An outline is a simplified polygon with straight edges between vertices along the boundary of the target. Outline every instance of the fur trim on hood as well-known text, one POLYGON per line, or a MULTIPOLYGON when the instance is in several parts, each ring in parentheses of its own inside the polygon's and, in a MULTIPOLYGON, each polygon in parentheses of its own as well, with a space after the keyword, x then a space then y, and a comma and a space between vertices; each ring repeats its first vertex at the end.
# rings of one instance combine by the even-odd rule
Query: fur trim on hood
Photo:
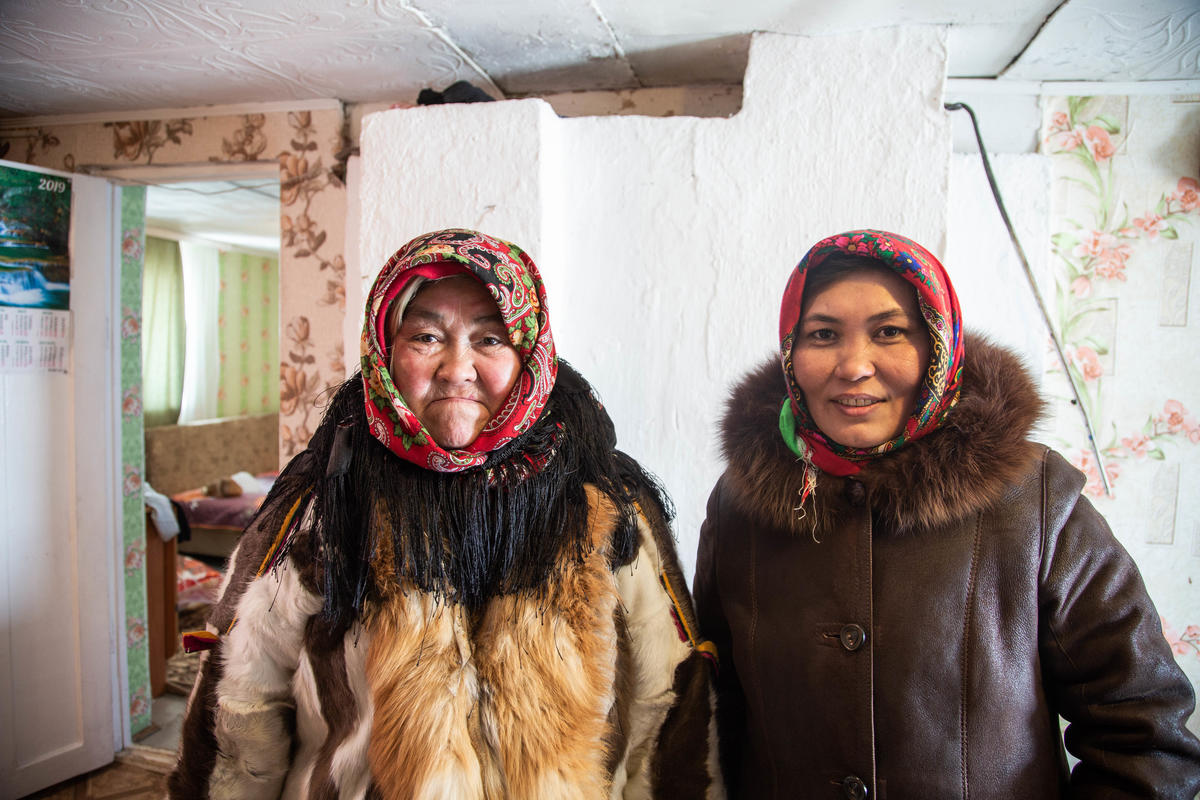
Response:
MULTIPOLYGON (((1026 439, 1045 407, 1027 370, 1015 354, 976 335, 968 335, 965 344, 963 388, 959 402, 940 429, 909 443, 895 452, 864 462, 861 471, 852 478, 864 485, 871 509, 882 524, 897 532, 919 527, 936 527, 957 521, 999 502, 1035 458, 1039 448, 1026 439)), ((815 492, 802 516, 798 507, 804 474, 795 455, 786 447, 778 430, 779 408, 787 394, 778 359, 774 357, 744 378, 732 391, 722 422, 722 450, 728 464, 724 479, 739 505, 766 524, 819 538, 833 526, 848 480, 820 472, 815 492)))

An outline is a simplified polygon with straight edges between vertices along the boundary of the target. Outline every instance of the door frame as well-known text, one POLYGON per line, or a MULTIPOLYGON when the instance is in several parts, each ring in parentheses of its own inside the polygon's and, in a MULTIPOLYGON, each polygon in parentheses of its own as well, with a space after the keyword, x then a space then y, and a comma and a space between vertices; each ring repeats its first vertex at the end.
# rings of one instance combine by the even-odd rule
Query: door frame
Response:
MULTIPOLYGON (((280 175, 279 163, 273 160, 230 163, 224 162, 207 162, 100 167, 88 168, 87 175, 104 179, 116 185, 146 186, 184 182, 245 180, 255 178, 270 178, 278 182, 280 175)), ((124 636, 118 636, 120 674, 120 689, 119 707, 114 709, 114 725, 117 730, 118 751, 133 744, 131 724, 128 660, 128 642, 124 636)), ((124 546, 122 539, 125 524, 121 520, 114 542, 116 563, 122 563, 124 546)), ((119 589, 123 584, 118 580, 119 613, 115 618, 118 629, 126 614, 126 594, 119 589)), ((121 415, 121 404, 118 396, 113 418, 119 434, 121 415)), ((118 383, 114 390, 119 396, 120 356, 119 348, 114 348, 117 367, 118 383)), ((114 240, 118 258, 115 266, 119 269, 120 230, 114 240)), ((140 404, 136 411, 137 416, 143 416, 140 404)), ((114 290, 119 294, 119 279, 114 290)))

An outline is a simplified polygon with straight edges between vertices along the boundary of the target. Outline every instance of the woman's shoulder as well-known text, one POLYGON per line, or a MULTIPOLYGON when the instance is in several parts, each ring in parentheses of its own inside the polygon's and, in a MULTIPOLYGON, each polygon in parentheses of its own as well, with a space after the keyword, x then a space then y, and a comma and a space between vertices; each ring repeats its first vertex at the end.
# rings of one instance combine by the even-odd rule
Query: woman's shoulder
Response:
MULTIPOLYGON (((740 511, 738 517, 747 517, 758 523, 785 530, 797 529, 796 508, 804 483, 803 465, 783 441, 778 425, 780 410, 788 393, 778 357, 772 355, 748 372, 730 389, 720 421, 720 444, 726 467, 718 485, 723 506, 740 511)), ((827 485, 838 481, 834 479, 822 482, 827 485)))
POLYGON ((1014 352, 970 333, 965 340, 962 386, 959 401, 936 431, 866 465, 861 474, 873 504, 896 530, 947 525, 1000 503, 1028 478, 1031 471, 1046 452, 1029 438, 1044 411, 1044 402, 1028 369, 1014 352))
POLYGON ((280 567, 294 571, 298 580, 295 586, 311 594, 320 594, 323 570, 313 532, 315 526, 314 511, 310 492, 293 486, 276 485, 259 513, 242 534, 227 566, 228 580, 221 599, 213 608, 211 620, 220 630, 228 627, 238 615, 238 608, 242 597, 249 585, 267 575, 277 575, 280 567))
POLYGON ((1023 512, 1038 517, 1030 520, 1031 524, 1053 531, 1061 528, 1079 505, 1091 506, 1082 492, 1087 482, 1086 476, 1057 451, 1043 444, 1033 443, 1031 447, 1034 457, 1022 479, 1015 484, 1003 504, 1004 509, 1018 513, 1023 512))

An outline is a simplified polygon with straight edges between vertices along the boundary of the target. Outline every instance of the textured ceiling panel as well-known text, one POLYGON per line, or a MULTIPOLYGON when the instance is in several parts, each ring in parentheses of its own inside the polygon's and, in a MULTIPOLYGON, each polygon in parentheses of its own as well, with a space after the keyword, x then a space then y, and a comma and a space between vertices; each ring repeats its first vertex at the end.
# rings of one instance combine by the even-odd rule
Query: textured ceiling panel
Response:
POLYGON ((456 44, 473 58, 507 94, 635 87, 638 83, 599 5, 588 0, 502 0, 495 2, 484 0, 415 0, 414 4, 431 22, 450 33, 456 44))
POLYGON ((708 37, 761 30, 783 33, 815 35, 909 24, 1019 24, 1033 20, 1042 21, 1062 0, 1008 0, 1002 3, 973 0, 916 0, 898 3, 893 0, 752 0, 669 0, 665 2, 648 2, 644 0, 595 0, 620 36, 645 35, 649 36, 688 35, 708 37))
POLYGON ((902 24, 949 24, 948 65, 950 77, 994 77, 1024 51, 1003 77, 1030 80, 1155 80, 1200 78, 1200 11, 1195 0, 1137 0, 1092 0, 1067 0, 1042 29, 1058 0, 759 0, 0 0, 0 117, 98 112, 113 113, 219 104, 281 102, 333 98, 351 102, 413 103, 421 87, 442 89, 457 80, 468 80, 495 96, 710 83, 739 83, 744 69, 747 35, 753 31, 816 35, 902 24))
POLYGON ((1005 78, 1032 80, 1192 80, 1200 78, 1200 7, 1195 0, 1140 0, 1135 5, 1126 0, 1075 0, 1057 12, 1012 68, 1004 73, 1005 78))
POLYGON ((355 1, 289 0, 288 4, 256 0, 6 0, 0 24, 0 68, 5 76, 0 91, 0 109, 28 115, 326 98, 413 101, 420 88, 466 79, 492 89, 487 78, 441 31, 430 26, 421 14, 394 0, 355 1))
POLYGON ((1061 0, 1012 0, 1003 4, 978 0, 920 0, 898 4, 892 0, 844 0, 838 3, 821 0, 764 0, 704 0, 657 2, 638 0, 597 0, 618 36, 643 86, 689 83, 688 75, 698 75, 694 82, 723 82, 745 64, 745 49, 737 35, 759 30, 800 35, 818 35, 906 24, 937 24, 950 26, 948 66, 950 77, 994 76, 1011 63, 1061 0))
POLYGON ((256 42, 269 42, 285 39, 298 43, 307 41, 317 45, 324 41, 377 31, 381 25, 391 28, 421 27, 421 19, 399 3, 330 3, 319 0, 289 0, 288 4, 258 0, 7 0, 0 30, 4 30, 4 46, 27 58, 53 57, 55 61, 90 60, 108 54, 148 57, 206 51, 215 46, 236 48, 256 42))
POLYGON ((438 33, 428 29, 408 28, 397 30, 382 30, 333 40, 326 44, 307 48, 298 55, 293 42, 280 42, 257 44, 247 50, 246 55, 257 63, 268 64, 272 73, 285 65, 289 75, 305 92, 304 97, 332 97, 351 102, 382 101, 414 103, 421 88, 447 85, 462 78, 487 87, 487 77, 438 33))
POLYGON ((1018 57, 1032 38, 1036 35, 1044 20, 1036 19, 1022 25, 990 23, 958 24, 949 27, 947 43, 949 76, 957 78, 990 78, 998 75, 1018 57))

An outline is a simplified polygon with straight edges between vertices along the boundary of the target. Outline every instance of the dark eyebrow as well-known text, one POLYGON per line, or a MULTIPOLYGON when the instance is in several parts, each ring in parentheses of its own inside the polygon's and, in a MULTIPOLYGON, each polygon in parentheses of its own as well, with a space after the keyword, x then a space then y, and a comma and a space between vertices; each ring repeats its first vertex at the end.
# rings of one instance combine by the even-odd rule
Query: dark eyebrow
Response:
POLYGON ((432 322, 439 322, 443 319, 442 315, 434 311, 417 306, 406 309, 402 319, 402 323, 410 320, 416 318, 432 322))
POLYGON ((479 316, 473 321, 478 324, 494 322, 506 328, 506 325, 501 314, 498 312, 479 316))
MULTIPOLYGON (((899 307, 895 307, 870 316, 867 321, 872 323, 876 323, 882 321, 899 317, 907 318, 909 314, 899 307)), ((840 318, 818 313, 806 315, 801 321, 802 324, 811 322, 834 323, 842 322, 840 318)))
MULTIPOLYGON (((401 323, 415 318, 434 323, 441 323, 444 316, 435 311, 418 306, 407 309, 401 323)), ((496 323, 502 327, 507 327, 498 309, 496 312, 482 315, 477 317, 473 320, 474 324, 496 323)))

